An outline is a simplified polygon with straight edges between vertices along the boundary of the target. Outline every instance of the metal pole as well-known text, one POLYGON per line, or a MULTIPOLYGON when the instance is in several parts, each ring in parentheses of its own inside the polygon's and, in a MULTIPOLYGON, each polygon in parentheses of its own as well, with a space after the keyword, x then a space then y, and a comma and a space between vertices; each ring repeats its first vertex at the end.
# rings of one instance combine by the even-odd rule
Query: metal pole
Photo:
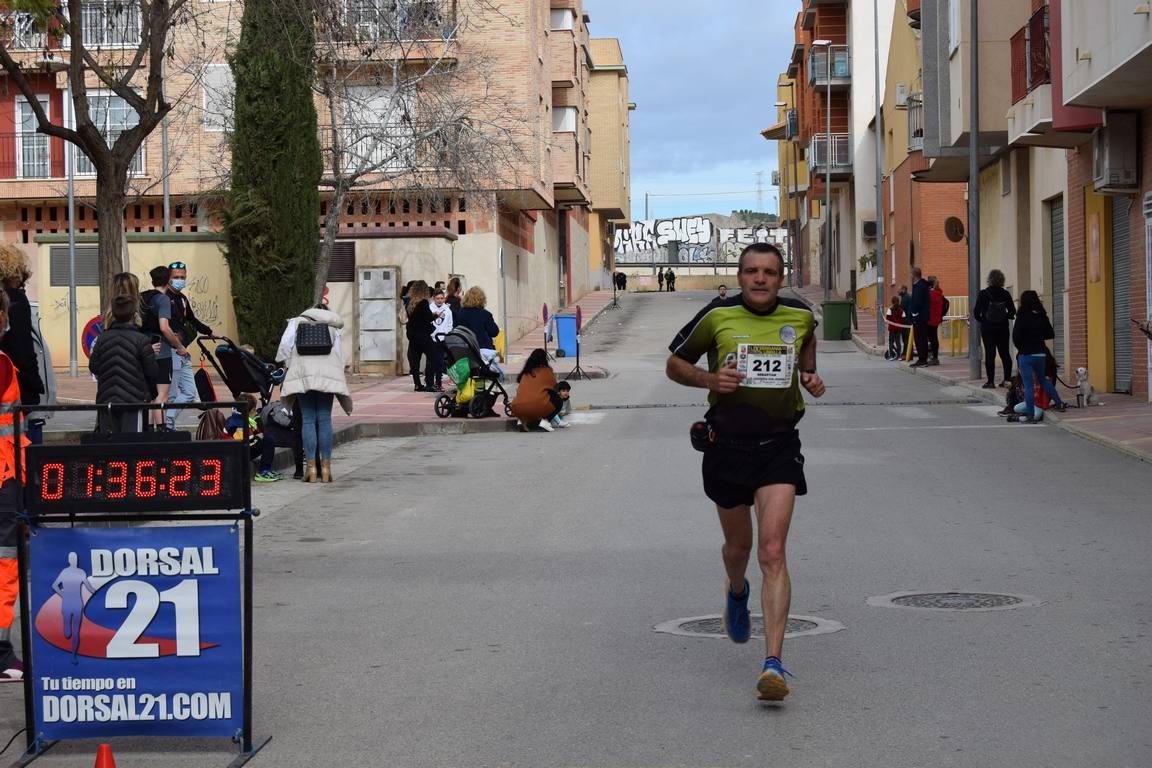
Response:
POLYGON ((968 206, 968 289, 971 324, 969 330, 969 371, 971 380, 981 377, 980 340, 978 323, 971 314, 979 291, 980 253, 980 234, 979 199, 980 189, 978 156, 980 139, 979 134, 980 103, 979 98, 979 51, 978 0, 971 0, 971 26, 970 55, 971 59, 970 92, 969 167, 968 206))
MULTIPOLYGON (((791 141, 791 147, 793 174, 793 181, 795 189, 795 236, 794 241, 798 241, 800 224, 799 217, 799 182, 798 177, 799 171, 798 164, 799 160, 796 140, 794 137, 791 141)), ((797 273, 796 278, 796 285, 799 287, 803 285, 802 260, 802 255, 797 254, 794 258, 794 265, 797 273)), ((795 101, 793 100, 793 109, 795 109, 795 101)))
MULTIPOLYGON (((163 207, 163 232, 168 235, 171 231, 171 213, 169 179, 169 152, 168 129, 168 118, 166 114, 162 120, 161 125, 162 153, 162 185, 163 207)), ((162 58, 160 71, 161 77, 160 99, 161 105, 164 101, 164 92, 163 85, 165 74, 164 59, 162 58)))
POLYGON ((74 178, 74 145, 66 141, 64 145, 66 154, 67 192, 69 279, 69 375, 74 378, 78 376, 78 344, 76 274, 75 217, 74 178))
POLYGON ((649 220, 649 198, 650 194, 649 192, 645 192, 645 221, 649 220))
POLYGON ((883 206, 883 193, 882 188, 884 139, 880 71, 879 12, 879 0, 873 0, 874 20, 874 65, 875 99, 876 153, 875 186, 876 214, 876 344, 881 347, 885 346, 885 332, 884 313, 886 309, 884 275, 885 251, 885 212, 883 206))
POLYGON ((832 47, 830 43, 825 47, 826 57, 826 102, 825 107, 826 119, 825 154, 825 221, 827 229, 824 252, 823 281, 824 286, 823 299, 826 303, 830 299, 831 285, 832 239, 831 188, 832 146, 831 115, 831 57, 832 47))

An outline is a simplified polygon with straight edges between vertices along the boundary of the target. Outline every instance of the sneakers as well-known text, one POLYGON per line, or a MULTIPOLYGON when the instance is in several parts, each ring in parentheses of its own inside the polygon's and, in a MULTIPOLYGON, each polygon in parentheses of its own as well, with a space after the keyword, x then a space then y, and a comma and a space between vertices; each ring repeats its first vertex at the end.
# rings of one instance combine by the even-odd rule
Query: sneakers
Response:
POLYGON ((748 601, 750 594, 749 582, 745 579, 742 597, 733 595, 730 584, 726 582, 725 594, 726 602, 723 618, 725 630, 730 640, 736 643, 746 643, 750 636, 750 618, 748 608, 748 601))
POLYGON ((1067 411, 1067 403, 1061 402, 1053 406, 1052 406, 1051 410, 1062 413, 1067 411))
POLYGON ((781 701, 789 694, 789 688, 784 676, 792 677, 791 673, 784 669, 779 658, 771 656, 765 659, 763 670, 756 684, 759 699, 769 701, 781 701))
POLYGON ((982 386, 983 389, 995 389, 996 387, 995 383, 991 380, 987 380, 982 386))
POLYGON ((556 415, 551 421, 552 425, 559 428, 566 428, 571 425, 561 417, 556 415))
POLYGON ((547 419, 543 419, 538 423, 539 428, 547 432, 554 432, 555 428, 547 419))
POLYGON ((928 366, 940 366, 939 358, 933 357, 925 364, 928 366))
POLYGON ((280 481, 283 477, 281 475, 270 470, 264 470, 259 472, 253 477, 253 481, 256 482, 267 483, 280 481))
POLYGON ((20 682, 23 678, 23 666, 22 661, 13 654, 0 666, 0 683, 5 682, 20 682))

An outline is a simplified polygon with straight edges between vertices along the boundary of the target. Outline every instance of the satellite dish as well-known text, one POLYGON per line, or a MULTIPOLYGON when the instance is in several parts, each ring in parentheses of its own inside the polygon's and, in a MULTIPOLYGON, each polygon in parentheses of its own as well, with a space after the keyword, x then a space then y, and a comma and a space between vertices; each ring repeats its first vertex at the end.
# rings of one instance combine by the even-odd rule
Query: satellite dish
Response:
POLYGON ((965 238, 965 229, 963 221, 956 217, 948 217, 944 224, 945 233, 948 240, 956 244, 965 238))

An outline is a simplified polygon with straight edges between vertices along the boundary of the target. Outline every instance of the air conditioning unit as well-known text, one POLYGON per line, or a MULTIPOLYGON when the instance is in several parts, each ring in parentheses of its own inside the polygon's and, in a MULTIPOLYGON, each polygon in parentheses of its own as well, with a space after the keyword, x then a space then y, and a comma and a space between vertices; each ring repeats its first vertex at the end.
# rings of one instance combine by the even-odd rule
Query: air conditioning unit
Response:
POLYGON ((1106 111, 1104 125, 1093 133, 1093 174, 1095 191, 1104 194, 1123 195, 1139 193, 1138 155, 1139 113, 1129 112, 1106 111))
POLYGON ((906 83, 897 83, 895 86, 895 108, 902 109, 906 108, 907 106, 908 89, 906 83))
POLYGON ((874 220, 866 220, 862 222, 862 234, 865 239, 875 239, 877 236, 877 222, 874 220))

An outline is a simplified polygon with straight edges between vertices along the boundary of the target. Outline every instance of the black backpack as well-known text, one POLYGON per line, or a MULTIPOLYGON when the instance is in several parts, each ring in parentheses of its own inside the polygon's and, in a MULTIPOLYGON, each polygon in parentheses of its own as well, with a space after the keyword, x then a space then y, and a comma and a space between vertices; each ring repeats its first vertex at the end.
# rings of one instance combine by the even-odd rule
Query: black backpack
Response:
POLYGON ((1002 302, 990 301, 985 313, 984 320, 985 324, 1003 324, 1008 321, 1007 302, 1002 302))
POLYGON ((296 330, 296 350, 299 355, 328 355, 332 351, 333 343, 329 326, 325 324, 302 320, 298 324, 296 330))
POLYGON ((145 334, 152 335, 160 335, 159 318, 152 304, 152 300, 162 292, 156 289, 152 289, 143 292, 140 296, 140 301, 139 312, 141 320, 141 329, 145 334))

